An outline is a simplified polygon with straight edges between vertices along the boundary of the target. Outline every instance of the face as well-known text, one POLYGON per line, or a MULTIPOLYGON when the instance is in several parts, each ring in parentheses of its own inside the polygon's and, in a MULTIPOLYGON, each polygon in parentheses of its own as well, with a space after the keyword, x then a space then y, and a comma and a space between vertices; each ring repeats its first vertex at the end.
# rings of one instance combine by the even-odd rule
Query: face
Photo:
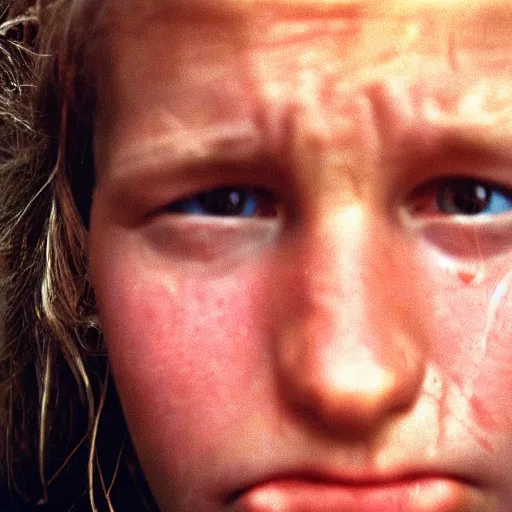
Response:
POLYGON ((345 0, 210 2, 176 6, 176 2, 157 0, 119 12, 111 32, 109 69, 102 75, 95 129, 96 182, 90 232, 90 270, 115 379, 134 444, 161 511, 198 512, 507 512, 512 506, 512 302, 510 287, 512 262, 512 16, 500 2, 409 2, 348 4, 345 0))

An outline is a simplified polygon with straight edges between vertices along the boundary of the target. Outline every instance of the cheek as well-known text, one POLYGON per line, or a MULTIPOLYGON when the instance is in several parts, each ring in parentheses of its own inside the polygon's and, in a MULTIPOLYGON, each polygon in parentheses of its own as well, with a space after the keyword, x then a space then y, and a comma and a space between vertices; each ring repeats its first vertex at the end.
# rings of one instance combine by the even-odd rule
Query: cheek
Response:
POLYGON ((505 430, 510 435, 512 431, 512 296, 509 292, 509 287, 508 283, 503 282, 497 285, 493 282, 488 290, 486 303, 482 309, 485 320, 485 325, 479 339, 475 344, 475 350, 472 358, 474 362, 473 371, 466 378, 468 391, 471 395, 471 404, 476 415, 484 425, 494 430, 505 430), (506 284, 507 290, 500 290, 501 285, 506 284))
POLYGON ((465 280, 459 274, 441 273, 432 281, 433 297, 432 357, 446 379, 445 395, 460 396, 465 404, 465 411, 449 411, 469 426, 480 440, 492 436, 509 436, 512 432, 512 397, 511 393, 512 371, 512 300, 507 267, 488 268, 487 273, 481 282, 476 283, 465 280))
MULTIPOLYGON (((192 470, 200 474, 206 457, 214 464, 219 455, 217 444, 238 421, 248 401, 248 393, 255 393, 265 366, 265 307, 261 298, 265 296, 264 271, 255 266, 218 279, 210 279, 204 272, 197 273, 175 264, 164 270, 130 261, 126 256, 117 260, 111 257, 108 266, 111 286, 99 289, 98 298, 103 327, 116 382, 130 430, 146 473, 173 479, 177 490, 184 485, 179 478, 192 470)), ((230 443, 224 443, 228 452, 230 443)))

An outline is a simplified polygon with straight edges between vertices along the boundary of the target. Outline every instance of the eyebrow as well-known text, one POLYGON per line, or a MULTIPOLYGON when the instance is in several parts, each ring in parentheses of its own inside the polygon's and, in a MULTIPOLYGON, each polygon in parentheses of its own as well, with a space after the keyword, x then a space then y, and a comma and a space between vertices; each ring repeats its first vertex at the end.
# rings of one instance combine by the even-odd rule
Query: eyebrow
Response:
POLYGON ((410 131, 410 137, 404 139, 404 143, 395 151, 391 151, 391 156, 388 162, 394 163, 399 166, 405 159, 411 162, 409 170, 413 172, 419 167, 431 167, 440 164, 444 166, 471 163, 478 167, 485 165, 496 166, 497 171, 501 170, 500 175, 504 178, 512 179, 512 130, 507 133, 493 134, 488 133, 483 126, 477 127, 453 127, 431 126, 432 139, 426 139, 422 131, 410 131))
MULTIPOLYGON (((269 172, 278 168, 285 169, 292 163, 287 160, 291 155, 274 155, 265 145, 265 141, 254 125, 247 123, 234 124, 230 123, 221 127, 214 125, 205 130, 192 130, 183 132, 183 137, 190 137, 185 145, 172 133, 166 134, 160 138, 144 144, 132 153, 121 152, 121 158, 110 165, 110 171, 106 177, 107 182, 122 190, 126 187, 133 187, 134 183, 159 182, 175 179, 177 173, 183 177, 190 173, 199 178, 212 173, 215 169, 224 168, 230 171, 239 170, 245 172, 259 170, 269 167, 269 172)), ((471 127, 431 125, 429 130, 433 137, 425 138, 423 129, 404 132, 404 144, 392 151, 387 162, 394 162, 399 167, 405 158, 411 162, 411 172, 418 166, 435 165, 440 162, 473 162, 478 166, 484 163, 503 168, 504 177, 511 177, 508 168, 512 162, 512 131, 506 131, 494 135, 481 126, 471 127)))
POLYGON ((136 151, 130 152, 120 151, 121 158, 117 159, 109 167, 116 170, 106 177, 109 182, 129 183, 133 180, 139 182, 148 179, 157 179, 163 176, 172 176, 177 172, 184 172, 188 169, 195 170, 226 162, 254 162, 260 158, 263 152, 263 145, 261 136, 256 127, 248 122, 214 124, 202 130, 184 130, 165 133, 160 137, 138 145, 136 151))

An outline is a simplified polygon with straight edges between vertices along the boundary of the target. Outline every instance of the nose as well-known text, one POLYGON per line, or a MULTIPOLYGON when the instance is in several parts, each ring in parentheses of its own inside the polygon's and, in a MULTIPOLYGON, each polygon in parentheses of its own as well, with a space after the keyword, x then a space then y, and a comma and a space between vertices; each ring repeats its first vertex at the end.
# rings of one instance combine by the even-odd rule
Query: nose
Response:
POLYGON ((408 255, 408 244, 377 220, 368 218, 362 209, 354 208, 310 226, 296 248, 294 261, 288 264, 291 272, 284 287, 286 296, 280 302, 286 307, 282 312, 276 346, 278 374, 286 400, 305 419, 336 428, 342 426, 360 430, 374 428, 394 415, 411 407, 417 397, 424 378, 427 338, 423 323, 422 297, 416 291, 414 258, 408 255))

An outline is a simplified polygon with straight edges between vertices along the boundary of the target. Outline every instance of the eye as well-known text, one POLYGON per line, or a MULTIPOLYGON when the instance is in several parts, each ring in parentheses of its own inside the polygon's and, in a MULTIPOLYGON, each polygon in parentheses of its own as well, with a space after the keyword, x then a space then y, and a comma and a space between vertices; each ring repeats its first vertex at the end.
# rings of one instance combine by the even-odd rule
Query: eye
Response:
POLYGON ((411 197, 412 205, 412 212, 418 214, 435 214, 471 216, 484 215, 498 215, 512 211, 512 191, 500 186, 477 180, 465 178, 452 178, 432 182, 414 191, 411 197))
POLYGON ((272 217, 277 215, 276 204, 276 199, 270 192, 262 189, 237 187, 220 187, 200 193, 172 203, 166 207, 165 211, 171 213, 205 216, 234 217, 248 218, 249 217, 272 217))

